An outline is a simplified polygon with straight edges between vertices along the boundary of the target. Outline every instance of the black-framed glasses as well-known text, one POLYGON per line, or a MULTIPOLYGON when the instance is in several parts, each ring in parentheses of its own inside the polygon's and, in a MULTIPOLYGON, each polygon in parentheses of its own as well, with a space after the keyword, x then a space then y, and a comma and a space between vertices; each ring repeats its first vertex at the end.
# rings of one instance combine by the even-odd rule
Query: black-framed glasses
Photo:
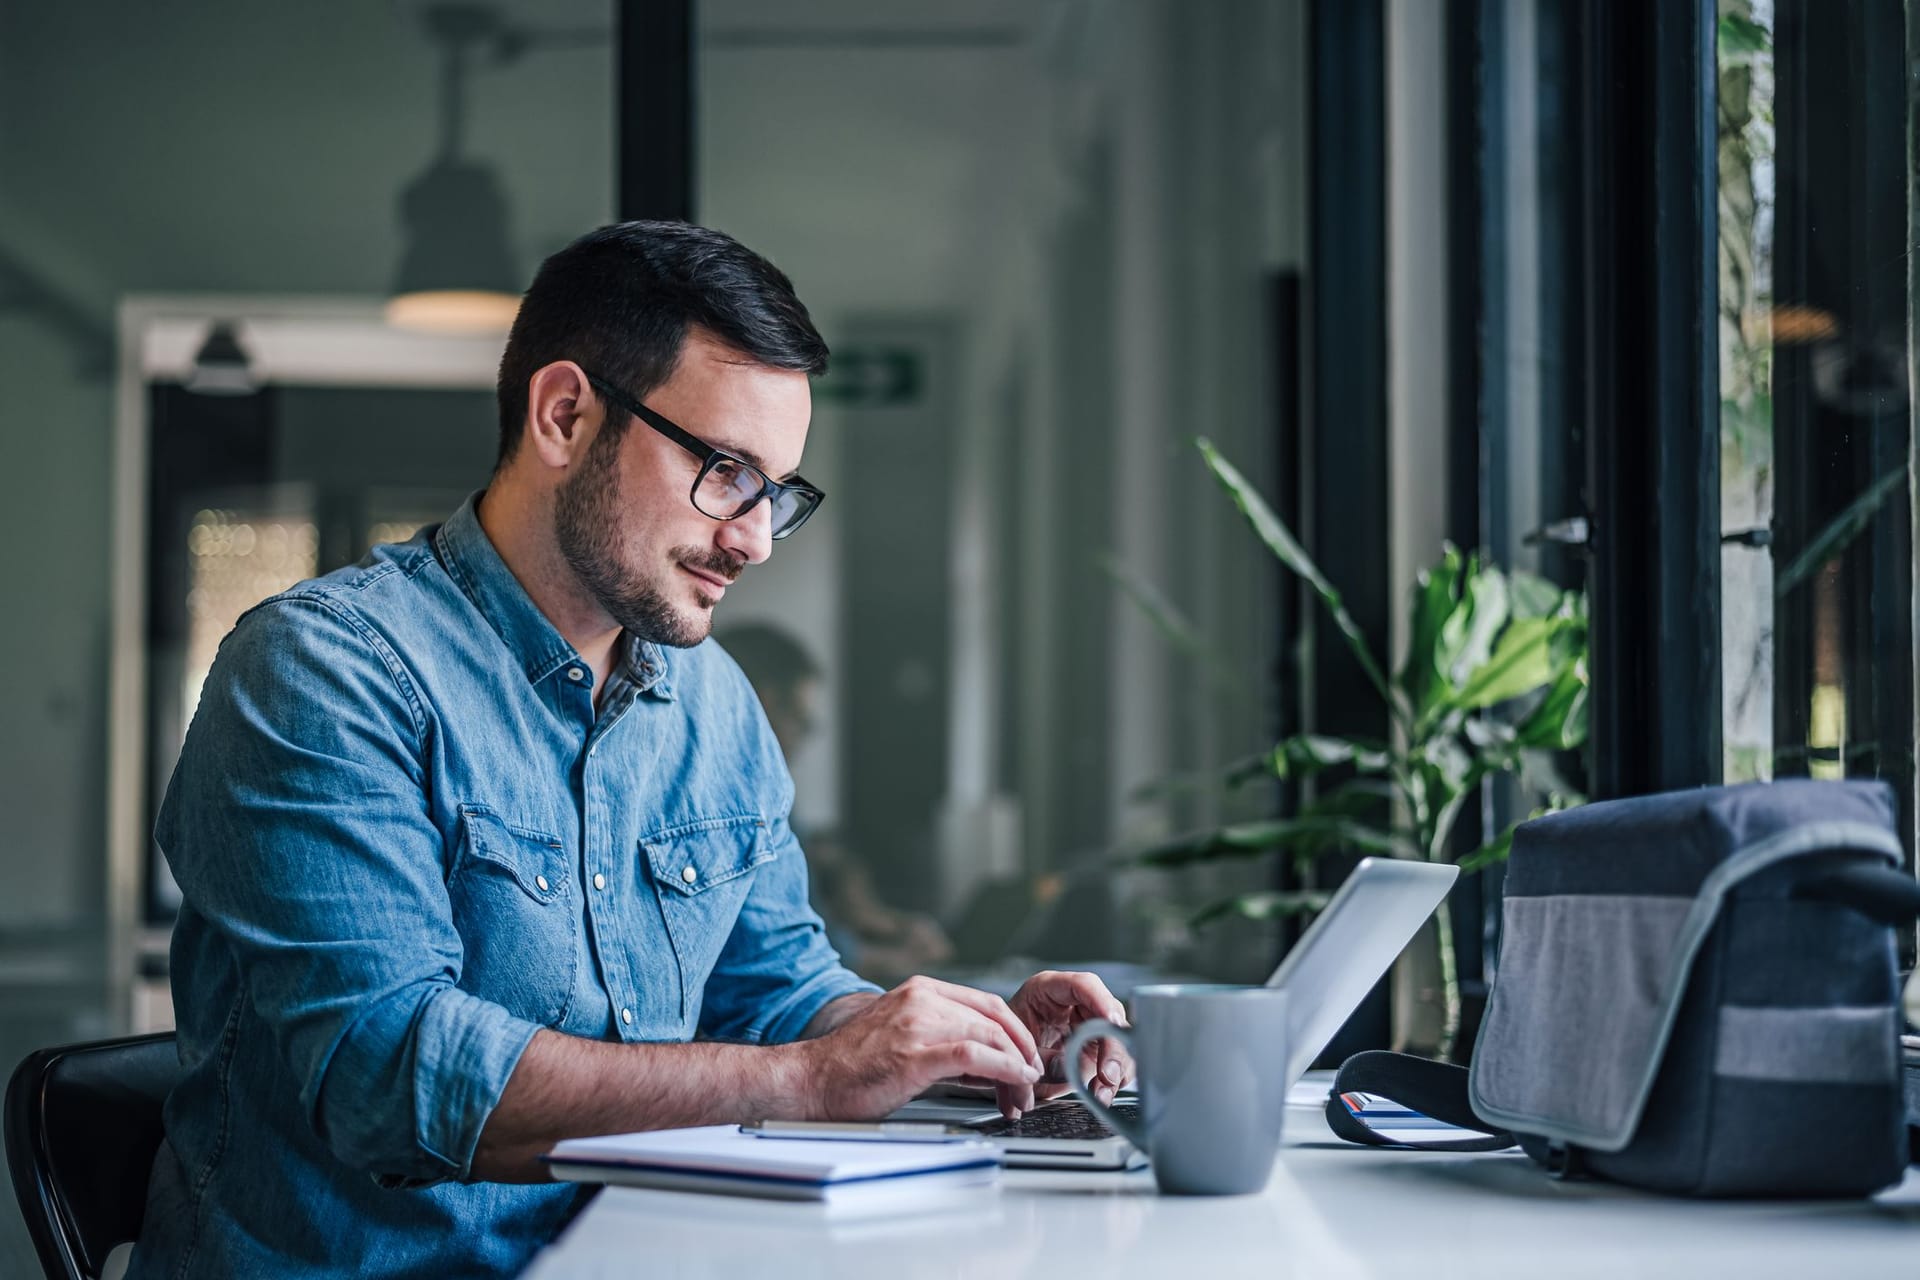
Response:
POLYGON ((689 496, 694 508, 710 518, 726 521, 746 516, 763 498, 769 501, 772 518, 771 538, 782 539, 796 531, 823 502, 826 494, 797 475, 785 483, 770 479, 762 469, 724 450, 712 446, 596 375, 588 373, 589 382, 599 393, 702 461, 689 496))

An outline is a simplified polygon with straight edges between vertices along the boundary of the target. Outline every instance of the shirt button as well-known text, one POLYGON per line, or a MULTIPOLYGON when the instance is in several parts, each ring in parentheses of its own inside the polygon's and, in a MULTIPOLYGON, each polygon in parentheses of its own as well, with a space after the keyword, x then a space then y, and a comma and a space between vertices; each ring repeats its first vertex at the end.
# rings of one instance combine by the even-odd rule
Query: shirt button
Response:
POLYGON ((538 888, 543 892, 548 891, 550 887, 547 879, 542 875, 537 875, 535 882, 538 888))
POLYGON ((634 1019, 630 1009, 624 1008, 619 1012, 623 1023, 630 1025, 634 1019))
POLYGON ((585 673, 583 669, 576 666, 568 669, 567 676, 570 680, 577 682, 584 679, 585 673))
POLYGON ((596 873, 593 877, 593 883, 596 890, 604 890, 606 886, 606 880, 604 874, 596 873))
POLYGON ((698 874, 696 870, 693 866, 689 865, 683 869, 681 875, 684 882, 691 884, 697 880, 698 874))

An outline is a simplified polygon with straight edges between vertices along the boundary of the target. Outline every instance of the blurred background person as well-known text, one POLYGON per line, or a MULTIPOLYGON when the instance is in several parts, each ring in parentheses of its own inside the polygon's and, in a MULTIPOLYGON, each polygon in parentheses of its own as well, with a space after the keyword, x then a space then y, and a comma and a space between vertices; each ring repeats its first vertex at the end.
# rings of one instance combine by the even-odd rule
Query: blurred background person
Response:
MULTIPOLYGON (((797 831, 811 871, 811 897, 845 963, 865 978, 885 985, 952 960, 954 948, 940 923, 929 915, 894 908, 883 901, 863 860, 830 829, 797 831)), ((821 665, 796 637, 774 625, 754 623, 721 630, 715 638, 740 666, 754 688, 788 763, 814 734, 823 693, 821 665)))

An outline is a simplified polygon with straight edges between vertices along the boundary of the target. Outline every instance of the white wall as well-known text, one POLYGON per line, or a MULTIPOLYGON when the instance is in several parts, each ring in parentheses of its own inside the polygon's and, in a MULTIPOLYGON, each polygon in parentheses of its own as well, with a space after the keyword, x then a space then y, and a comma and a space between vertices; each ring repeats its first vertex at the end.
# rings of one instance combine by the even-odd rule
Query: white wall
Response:
POLYGON ((1392 660, 1397 664, 1408 642, 1408 595, 1419 570, 1437 560, 1446 520, 1447 422, 1446 84, 1444 6, 1424 0, 1392 0, 1387 10, 1388 158, 1388 242, 1389 488, 1391 513, 1392 660))
MULTIPOLYGON (((1391 0, 1387 9, 1389 489, 1393 525, 1390 533, 1391 659, 1397 667, 1409 641, 1408 600, 1418 571, 1436 560, 1446 529, 1448 380, 1447 376, 1446 121, 1445 7, 1425 0, 1391 0)), ((1438 1043, 1442 1010, 1428 997, 1438 982, 1437 950, 1414 944, 1394 970, 1395 1045, 1438 1043)))

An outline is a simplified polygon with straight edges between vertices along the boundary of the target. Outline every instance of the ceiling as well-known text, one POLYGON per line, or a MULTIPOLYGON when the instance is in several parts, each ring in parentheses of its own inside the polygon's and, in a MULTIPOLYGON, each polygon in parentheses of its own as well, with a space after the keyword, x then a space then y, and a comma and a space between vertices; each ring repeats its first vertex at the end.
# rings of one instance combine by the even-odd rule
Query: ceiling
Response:
POLYGON ((816 310, 948 307, 964 301, 981 283, 980 257, 1018 215, 1018 189, 1045 103, 1038 25, 1053 5, 994 0, 961 6, 924 0, 828 0, 803 6, 771 0, 709 0, 700 10, 698 215, 764 249, 792 273, 816 310))
MULTIPOLYGON (((252 0, 199 0, 188 8, 107 0, 107 21, 93 5, 0 5, 0 248, 31 246, 35 260, 69 262, 106 296, 129 292, 383 293, 401 249, 394 197, 432 153, 437 58, 420 25, 428 0, 330 0, 326 6, 267 6, 252 0)), ((970 0, 965 7, 925 0, 707 0, 699 6, 697 216, 731 230, 786 265, 819 311, 951 305, 978 285, 980 257, 1019 216, 1021 174, 1047 103, 1039 31, 1069 0, 970 0)), ((500 172, 512 204, 512 233, 523 268, 614 213, 612 46, 589 42, 474 71, 469 149, 500 172)), ((542 29, 611 30, 611 0, 501 0, 500 9, 542 29)))

